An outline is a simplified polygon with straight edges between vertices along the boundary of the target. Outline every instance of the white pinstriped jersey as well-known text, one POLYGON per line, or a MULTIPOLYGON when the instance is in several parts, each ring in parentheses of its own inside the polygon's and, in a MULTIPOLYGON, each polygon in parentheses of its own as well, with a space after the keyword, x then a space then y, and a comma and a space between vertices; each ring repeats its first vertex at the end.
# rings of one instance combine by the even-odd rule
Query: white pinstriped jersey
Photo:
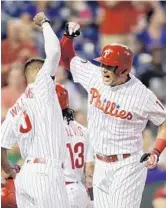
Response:
POLYGON ((2 137, 1 146, 7 148, 11 148, 14 143, 18 142, 21 152, 23 158, 29 157, 50 158, 55 158, 59 160, 64 160, 65 147, 64 134, 64 130, 61 109, 59 105, 58 99, 55 93, 55 85, 53 81, 49 75, 42 70, 41 70, 37 76, 36 82, 33 84, 28 86, 24 94, 21 96, 13 107, 9 109, 8 114, 6 119, 2 125, 2 137), (30 122, 26 121, 26 119, 30 119, 30 122), (23 127, 22 130, 24 131, 21 131, 21 126, 23 127))
POLYGON ((64 167, 65 181, 72 182, 81 181, 83 174, 83 170, 85 159, 85 155, 87 139, 87 129, 77 122, 75 121, 70 121, 69 126, 65 120, 64 121, 65 127, 67 140, 66 141, 66 145, 67 151, 66 160, 64 164, 64 167))
POLYGON ((64 161, 65 155, 65 141, 63 119, 61 110, 57 96, 55 92, 55 83, 50 76, 54 76, 56 71, 59 64, 60 56, 60 46, 59 41, 52 29, 48 23, 45 23, 42 25, 43 29, 43 33, 45 41, 45 46, 46 58, 44 63, 37 75, 34 83, 29 85, 28 86, 25 92, 18 100, 14 106, 9 110, 6 118, 2 125, 2 133, 1 146, 10 149, 15 142, 18 142, 21 152, 21 154, 24 159, 27 157, 50 158, 56 158, 56 160, 64 161))
POLYGON ((71 62, 70 65, 72 75, 75 82, 79 82, 88 92, 88 122, 89 136, 93 147, 95 152, 106 155, 110 155, 127 153, 131 153, 139 151, 142 147, 142 132, 146 125, 148 120, 158 126, 163 123, 166 118, 166 112, 163 106, 154 94, 141 83, 137 78, 130 74, 131 79, 127 82, 123 84, 114 87, 108 86, 103 84, 102 77, 100 70, 100 67, 98 67, 85 60, 83 60, 78 57, 74 57, 71 62))
POLYGON ((91 143, 90 142, 89 140, 87 143, 87 144, 85 156, 85 160, 86 164, 88 162, 94 162, 95 160, 95 153, 91 143))

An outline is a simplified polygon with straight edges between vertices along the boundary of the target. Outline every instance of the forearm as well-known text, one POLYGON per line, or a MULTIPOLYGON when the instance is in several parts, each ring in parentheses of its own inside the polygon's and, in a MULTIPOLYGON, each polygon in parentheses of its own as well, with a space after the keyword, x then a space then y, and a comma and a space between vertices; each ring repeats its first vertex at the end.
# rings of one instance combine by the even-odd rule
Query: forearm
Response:
POLYGON ((48 67, 46 67, 48 71, 48 72, 51 76, 55 76, 55 74, 59 64, 61 53, 60 45, 59 40, 48 22, 46 22, 42 24, 44 38, 45 44, 44 43, 45 47, 46 58, 45 63, 49 64, 48 65, 48 67))
POLYGON ((87 188, 91 188, 92 186, 93 177, 94 169, 94 162, 86 162, 85 165, 84 171, 85 177, 87 188))
POLYGON ((12 168, 12 167, 9 162, 7 156, 7 149, 6 148, 2 148, 1 146, 1 167, 7 174, 12 168))
POLYGON ((155 149, 158 150, 159 154, 166 148, 166 119, 161 126, 159 128, 158 135, 157 133, 157 138, 154 149, 155 151, 155 149))
POLYGON ((71 39, 67 37, 65 35, 61 38, 60 42, 61 50, 61 59, 60 63, 63 67, 69 71, 70 71, 70 63, 73 57, 76 56, 76 55, 73 44, 73 39, 71 39))

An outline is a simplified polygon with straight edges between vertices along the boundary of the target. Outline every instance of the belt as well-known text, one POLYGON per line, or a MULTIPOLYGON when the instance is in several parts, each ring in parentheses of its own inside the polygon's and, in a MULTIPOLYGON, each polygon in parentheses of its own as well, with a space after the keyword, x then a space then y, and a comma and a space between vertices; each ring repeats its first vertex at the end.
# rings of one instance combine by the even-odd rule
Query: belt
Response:
MULTIPOLYGON (((100 160, 106 162, 106 163, 115 162, 119 161, 118 155, 107 156, 96 154, 96 157, 100 160)), ((129 157, 130 156, 132 155, 130 154, 122 154, 122 158, 124 159, 129 157)))
MULTIPOLYGON (((33 159, 27 158, 26 161, 26 163, 29 163, 38 164, 36 163, 41 164, 48 164, 53 165, 57 163, 57 161, 53 159, 43 158, 31 158, 33 159)), ((59 162, 58 161, 58 165, 62 168, 63 168, 63 163, 59 162)))
POLYGON ((67 185, 75 183, 78 183, 78 181, 76 182, 65 182, 66 186, 67 185))
POLYGON ((47 164, 47 162, 45 158, 34 158, 33 160, 27 159, 26 163, 38 163, 47 164))
POLYGON ((46 164, 47 162, 45 158, 35 158, 33 162, 34 163, 39 163, 46 164))

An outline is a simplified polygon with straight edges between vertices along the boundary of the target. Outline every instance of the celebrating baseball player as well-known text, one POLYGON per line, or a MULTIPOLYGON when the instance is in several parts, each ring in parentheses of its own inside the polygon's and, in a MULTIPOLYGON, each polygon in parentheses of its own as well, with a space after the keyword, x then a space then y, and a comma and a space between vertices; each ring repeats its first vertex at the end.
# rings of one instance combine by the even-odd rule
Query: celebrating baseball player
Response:
POLYGON ((79 83, 88 91, 88 126, 91 144, 95 152, 96 157, 93 181, 94 195, 94 204, 96 208, 139 208, 147 174, 147 168, 154 168, 157 164, 160 155, 166 146, 166 110, 153 92, 148 89, 134 76, 130 73, 133 60, 133 53, 128 47, 120 44, 116 44, 106 45, 103 49, 100 57, 95 59, 101 66, 97 66, 86 60, 79 58, 74 50, 73 43, 73 38, 80 34, 80 28, 79 24, 72 22, 68 22, 65 33, 61 40, 62 55, 61 60, 65 68, 71 71, 74 81, 79 83), (154 148, 152 152, 143 154, 142 149, 142 133, 148 121, 150 121, 157 126, 159 126, 159 130, 154 148))
POLYGON ((25 93, 21 96, 13 107, 9 110, 6 118, 2 125, 1 154, 2 158, 2 169, 13 178, 15 178, 16 198, 18 208, 64 208, 68 207, 68 202, 64 176, 62 166, 62 164, 65 158, 65 138, 63 120, 62 114, 57 95, 55 93, 55 84, 54 80, 56 71, 59 63, 61 53, 59 40, 53 31, 44 13, 38 13, 34 18, 34 23, 42 28, 45 42, 46 59, 44 60, 40 58, 33 58, 27 61, 24 69, 28 84, 25 93), (15 169, 12 168, 7 160, 7 149, 10 149, 15 142, 17 142, 21 151, 21 155, 25 162, 20 172, 16 174, 15 169))
POLYGON ((83 173, 85 158, 85 153, 87 138, 87 129, 74 120, 74 112, 73 110, 69 108, 69 104, 68 91, 61 85, 57 83, 56 86, 56 93, 58 96, 59 101, 62 111, 64 122, 66 133, 67 140, 66 142, 67 154, 66 159, 64 165, 65 183, 66 185, 69 202, 69 207, 72 208, 87 208, 88 204, 88 196, 85 187, 82 182, 83 177, 83 173))

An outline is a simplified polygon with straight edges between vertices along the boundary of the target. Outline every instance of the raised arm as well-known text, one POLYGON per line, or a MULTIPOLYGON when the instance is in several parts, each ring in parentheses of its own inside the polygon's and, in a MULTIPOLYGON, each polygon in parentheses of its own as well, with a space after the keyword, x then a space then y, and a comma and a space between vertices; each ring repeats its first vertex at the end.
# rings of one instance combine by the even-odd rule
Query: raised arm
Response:
POLYGON ((77 55, 76 54, 73 44, 73 38, 79 36, 80 34, 80 25, 74 22, 70 22, 66 24, 65 32, 63 36, 60 41, 61 51, 61 60, 60 64, 66 69, 70 71, 70 63, 72 59, 73 58, 77 55))
POLYGON ((45 62, 43 68, 48 72, 50 76, 55 76, 55 74, 59 64, 61 54, 61 50, 59 40, 54 32, 51 27, 50 24, 49 20, 48 20, 43 12, 39 12, 34 18, 34 20, 35 24, 41 27, 42 27, 44 38, 44 42, 46 57, 45 62))
POLYGON ((66 70, 70 71, 70 63, 73 57, 75 57, 76 54, 74 48, 73 43, 73 39, 68 38, 67 36, 63 35, 63 36, 60 41, 61 49, 61 58, 60 63, 66 70))
POLYGON ((61 60, 60 64, 66 69, 70 71, 73 77, 74 82, 80 83, 88 92, 90 85, 90 84, 93 77, 93 74, 98 71, 98 67, 94 65, 90 62, 77 56, 76 55, 73 44, 73 38, 78 36, 80 33, 80 25, 74 22, 69 22, 66 27, 64 35, 61 40, 61 60))

